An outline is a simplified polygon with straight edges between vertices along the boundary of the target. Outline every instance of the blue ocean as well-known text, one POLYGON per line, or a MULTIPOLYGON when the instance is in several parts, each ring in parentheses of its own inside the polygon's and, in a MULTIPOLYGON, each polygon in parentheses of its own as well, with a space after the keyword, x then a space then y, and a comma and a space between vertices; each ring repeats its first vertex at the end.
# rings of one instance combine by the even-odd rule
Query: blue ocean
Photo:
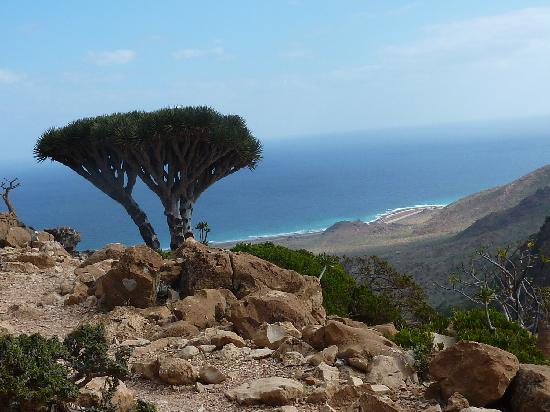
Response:
MULTIPOLYGON (((466 127, 448 126, 305 136, 264 141, 264 158, 255 171, 242 170, 215 184, 202 195, 195 206, 194 221, 206 220, 211 228, 210 239, 214 241, 245 240, 253 237, 321 230, 340 220, 371 220, 378 215, 396 208, 430 204, 447 204, 465 195, 509 182, 550 162, 550 126, 547 122, 532 128, 483 125, 466 127)), ((122 207, 66 167, 49 162, 35 163, 30 159, 16 162, 0 158, 0 177, 19 177, 22 184, 13 194, 13 201, 20 217, 25 223, 36 228, 67 226, 76 228, 83 235, 79 249, 97 248, 109 242, 132 244, 141 242, 138 231, 122 207)), ((169 246, 169 238, 160 202, 143 185, 136 188, 136 197, 148 214, 165 248, 169 246)))

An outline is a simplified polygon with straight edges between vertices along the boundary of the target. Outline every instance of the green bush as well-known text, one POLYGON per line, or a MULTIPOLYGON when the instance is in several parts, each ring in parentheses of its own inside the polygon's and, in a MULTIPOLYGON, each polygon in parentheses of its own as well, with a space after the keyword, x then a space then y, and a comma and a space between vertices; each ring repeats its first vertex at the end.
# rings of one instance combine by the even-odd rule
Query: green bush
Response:
POLYGON ((490 310, 490 314, 491 322, 496 329, 495 333, 489 330, 486 323, 485 314, 483 309, 473 309, 466 311, 456 311, 452 316, 451 321, 459 340, 470 340, 495 346, 512 353, 518 357, 520 363, 549 364, 549 362, 544 356, 542 352, 536 346, 536 338, 515 322, 508 321, 502 313, 493 309, 490 310))
POLYGON ((0 405, 4 405, 15 410, 23 409, 28 410, 45 410, 75 398, 78 393, 78 388, 69 378, 69 369, 60 362, 66 357, 66 350, 57 338, 47 339, 37 334, 29 336, 25 335, 15 336, 0 336, 0 405))
POLYGON ((141 400, 137 400, 135 405, 134 408, 134 412, 157 412, 157 408, 154 404, 141 400))
POLYGON ((428 373, 429 359, 434 350, 432 331, 433 333, 433 326, 428 324, 410 328, 403 328, 392 338, 394 342, 404 348, 412 350, 415 361, 414 365, 420 378, 427 379, 428 373))
POLYGON ((382 324, 390 322, 398 323, 401 318, 401 312, 390 300, 387 296, 376 294, 369 288, 365 286, 355 286, 352 292, 352 302, 350 306, 350 316, 354 319, 370 325, 382 324))
MULTIPOLYGON (((103 326, 83 325, 68 335, 62 343, 56 337, 47 339, 37 334, 32 335, 8 336, 0 337, 0 405, 6 405, 8 410, 48 410, 56 406, 62 409, 65 404, 74 400, 78 394, 78 388, 83 386, 94 377, 107 376, 111 384, 106 389, 109 393, 117 389, 114 383, 128 375, 127 361, 130 353, 126 350, 116 352, 114 360, 107 355, 108 345, 103 326)), ((110 411, 107 401, 103 405, 99 405, 96 411, 110 411)))
POLYGON ((325 267, 326 269, 321 280, 321 284, 323 291, 323 304, 328 314, 332 314, 342 316, 348 316, 350 307, 353 301, 352 292, 356 284, 354 278, 348 275, 336 257, 325 255, 317 255, 305 250, 292 250, 282 246, 276 245, 271 242, 258 244, 240 243, 231 250, 237 252, 245 252, 261 258, 283 268, 293 270, 303 275, 319 277, 325 267))

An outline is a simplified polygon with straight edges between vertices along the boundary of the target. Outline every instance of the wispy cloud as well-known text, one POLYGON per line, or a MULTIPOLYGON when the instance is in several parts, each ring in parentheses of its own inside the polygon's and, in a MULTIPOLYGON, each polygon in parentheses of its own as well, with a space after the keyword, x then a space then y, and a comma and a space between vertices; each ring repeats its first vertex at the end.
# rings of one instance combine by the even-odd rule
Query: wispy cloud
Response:
POLYGON ((497 15, 481 17, 444 24, 433 25, 424 28, 424 36, 418 40, 410 43, 388 47, 386 51, 389 55, 411 59, 444 58, 450 57, 455 61, 462 59, 480 58, 485 59, 499 59, 516 57, 524 54, 547 53, 550 49, 550 6, 540 8, 528 8, 497 15))
POLYGON ((136 52, 132 50, 126 49, 116 49, 118 50, 106 51, 92 51, 88 52, 88 60, 92 63, 100 66, 113 65, 126 64, 134 60, 136 56, 136 52))
POLYGON ((178 50, 173 52, 172 55, 175 59, 181 60, 185 60, 198 58, 215 57, 224 57, 226 54, 223 48, 218 46, 218 47, 199 49, 190 48, 178 50))
POLYGON ((26 76, 24 74, 13 71, 14 70, 0 68, 0 84, 7 84, 9 85, 17 83, 25 79, 26 76))

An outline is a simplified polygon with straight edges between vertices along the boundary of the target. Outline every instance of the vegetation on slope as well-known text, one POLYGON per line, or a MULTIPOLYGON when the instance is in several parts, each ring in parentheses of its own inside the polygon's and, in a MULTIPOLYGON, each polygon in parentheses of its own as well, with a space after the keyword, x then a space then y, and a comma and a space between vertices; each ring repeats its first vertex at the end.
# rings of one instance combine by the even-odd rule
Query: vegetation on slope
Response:
POLYGON ((259 244, 238 243, 232 250, 250 253, 286 269, 294 270, 304 275, 320 277, 323 294, 323 304, 328 314, 344 316, 370 324, 393 322, 401 324, 406 321, 428 321, 435 315, 435 311, 428 306, 422 290, 411 277, 397 273, 388 263, 375 257, 345 260, 345 268, 337 257, 324 254, 317 255, 305 250, 294 250, 269 242, 259 244))

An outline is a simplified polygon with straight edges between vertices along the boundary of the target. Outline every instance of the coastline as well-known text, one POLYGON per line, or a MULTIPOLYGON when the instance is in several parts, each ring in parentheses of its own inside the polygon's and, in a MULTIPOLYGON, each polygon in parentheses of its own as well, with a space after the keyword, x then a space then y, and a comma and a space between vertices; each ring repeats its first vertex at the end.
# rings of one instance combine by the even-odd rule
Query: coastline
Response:
POLYGON ((388 210, 384 212, 376 214, 372 219, 341 220, 335 222, 331 225, 320 229, 302 230, 296 231, 262 235, 250 236, 246 238, 222 241, 210 241, 211 245, 218 247, 224 247, 229 245, 233 245, 244 242, 256 243, 262 241, 268 242, 283 239, 292 239, 305 238, 323 233, 335 225, 341 223, 350 223, 355 222, 367 225, 382 224, 392 224, 414 216, 423 212, 436 210, 444 208, 446 204, 424 204, 397 208, 388 210))

